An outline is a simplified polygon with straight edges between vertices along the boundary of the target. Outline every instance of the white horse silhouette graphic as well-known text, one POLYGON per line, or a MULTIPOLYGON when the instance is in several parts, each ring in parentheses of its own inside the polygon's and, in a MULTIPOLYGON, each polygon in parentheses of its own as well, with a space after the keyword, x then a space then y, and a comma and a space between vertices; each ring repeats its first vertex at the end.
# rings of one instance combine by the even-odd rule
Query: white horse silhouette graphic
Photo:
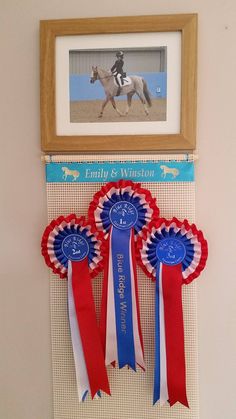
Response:
POLYGON ((79 176, 80 175, 79 171, 75 170, 71 170, 67 167, 62 167, 62 171, 64 172, 63 177, 64 180, 68 179, 67 178, 67 176, 71 176, 73 177, 72 181, 76 181, 76 180, 79 176))
POLYGON ((172 174, 172 178, 176 178, 179 174, 179 170, 176 168, 171 168, 167 166, 163 165, 161 165, 160 168, 162 171, 161 177, 167 178, 166 177, 167 174, 172 174))

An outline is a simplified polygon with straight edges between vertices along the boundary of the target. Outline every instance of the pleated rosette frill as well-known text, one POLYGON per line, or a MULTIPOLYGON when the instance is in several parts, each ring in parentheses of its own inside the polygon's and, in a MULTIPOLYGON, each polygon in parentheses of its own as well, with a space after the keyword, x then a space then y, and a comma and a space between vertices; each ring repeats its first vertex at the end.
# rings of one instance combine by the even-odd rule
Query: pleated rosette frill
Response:
POLYGON ((186 387, 186 375, 184 345, 184 330, 182 300, 182 284, 188 284, 200 275, 205 266, 208 253, 207 243, 202 232, 198 230, 194 224, 189 224, 187 220, 181 221, 175 218, 168 220, 162 218, 150 224, 148 229, 138 241, 138 256, 140 265, 149 278, 156 282, 155 311, 155 363, 153 405, 158 401, 163 405, 167 400, 172 407, 177 401, 188 407, 186 387))
POLYGON ((159 212, 154 199, 148 190, 141 188, 140 184, 124 180, 116 182, 110 182, 103 186, 100 191, 96 193, 89 207, 89 221, 94 223, 97 229, 105 234, 108 251, 108 260, 105 266, 100 321, 100 326, 106 365, 117 363, 120 369, 126 365, 136 371, 136 364, 144 370, 145 366, 139 307, 138 290, 136 267, 135 246, 136 239, 153 219, 157 218, 159 212))
POLYGON ((89 224, 87 224, 84 217, 77 218, 75 214, 71 214, 66 217, 61 216, 51 222, 46 228, 43 235, 41 243, 42 254, 46 263, 59 278, 68 278, 68 311, 73 352, 75 364, 76 377, 79 400, 84 401, 89 393, 93 399, 101 396, 101 390, 110 395, 108 379, 104 359, 100 335, 96 320, 96 315, 93 297, 91 279, 97 275, 103 268, 104 262, 104 258, 102 253, 103 241, 103 236, 95 231, 89 224))

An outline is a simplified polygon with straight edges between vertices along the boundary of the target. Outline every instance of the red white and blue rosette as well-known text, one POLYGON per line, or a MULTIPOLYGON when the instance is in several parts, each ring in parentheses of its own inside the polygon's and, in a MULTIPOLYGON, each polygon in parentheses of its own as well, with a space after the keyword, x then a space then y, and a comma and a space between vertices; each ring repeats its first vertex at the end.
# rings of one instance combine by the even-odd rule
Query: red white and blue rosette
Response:
POLYGON ((155 361, 154 384, 153 404, 160 400, 161 405, 168 401, 171 406, 179 401, 188 408, 188 403, 186 391, 185 357, 184 350, 184 331, 181 288, 183 284, 188 284, 199 275, 204 268, 206 263, 208 252, 207 244, 202 232, 198 230, 194 224, 189 224, 186 219, 182 222, 175 218, 171 220, 161 218, 149 225, 149 231, 144 233, 143 238, 140 238, 138 243, 140 264, 146 274, 156 281, 155 316, 155 361))
POLYGON ((101 309, 100 328, 104 350, 106 365, 117 363, 120 369, 126 365, 136 371, 136 364, 145 369, 143 346, 140 317, 135 252, 135 240, 149 224, 151 220, 156 218, 159 212, 154 199, 148 190, 141 188, 140 184, 124 180, 116 182, 110 182, 103 186, 100 191, 96 193, 89 207, 89 218, 91 223, 95 223, 96 228, 104 233, 107 239, 108 247, 108 260, 105 268, 101 309))
POLYGON ((57 274, 62 278, 68 278, 68 310, 73 352, 74 356, 78 393, 80 401, 84 401, 89 393, 93 399, 101 396, 101 390, 110 395, 110 392, 100 336, 96 320, 95 308, 92 291, 91 278, 103 269, 103 257, 101 251, 102 243, 102 239, 86 222, 84 217, 77 218, 75 214, 72 214, 67 217, 62 216, 52 221, 46 228, 42 237, 41 245, 42 253, 48 266, 57 274))

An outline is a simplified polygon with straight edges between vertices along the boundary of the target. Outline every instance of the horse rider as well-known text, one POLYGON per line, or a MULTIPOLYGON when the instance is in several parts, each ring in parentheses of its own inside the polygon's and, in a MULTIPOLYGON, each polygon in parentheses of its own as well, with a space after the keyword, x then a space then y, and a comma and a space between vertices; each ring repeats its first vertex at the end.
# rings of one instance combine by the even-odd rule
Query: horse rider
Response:
POLYGON ((120 94, 121 89, 124 84, 124 78, 126 75, 123 70, 124 60, 123 61, 124 55, 123 51, 118 51, 116 54, 117 59, 116 60, 114 64, 111 68, 111 70, 119 87, 118 88, 116 96, 119 96, 120 94))

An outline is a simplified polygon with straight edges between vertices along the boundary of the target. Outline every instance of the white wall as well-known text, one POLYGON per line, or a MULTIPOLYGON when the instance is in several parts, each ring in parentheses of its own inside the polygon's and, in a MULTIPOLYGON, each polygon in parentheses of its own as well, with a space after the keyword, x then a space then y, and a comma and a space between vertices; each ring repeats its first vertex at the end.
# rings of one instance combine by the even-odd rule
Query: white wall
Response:
POLYGON ((40 160, 39 81, 39 40, 38 25, 40 19, 174 13, 199 12, 198 109, 198 153, 200 158, 197 164, 197 223, 203 230, 208 238, 210 251, 208 266, 203 280, 199 279, 199 334, 201 419, 232 419, 236 418, 235 397, 235 361, 236 357, 235 326, 235 259, 235 192, 235 126, 236 62, 235 53, 236 31, 236 0, 134 0, 119 0, 115 2, 108 0, 85 2, 81 0, 0 0, 0 87, 1 189, 1 244, 0 359, 1 369, 0 418, 5 419, 52 419, 52 392, 51 385, 49 295, 48 274, 40 254, 39 244, 41 234, 46 222, 46 199, 44 175, 44 168, 40 160))

